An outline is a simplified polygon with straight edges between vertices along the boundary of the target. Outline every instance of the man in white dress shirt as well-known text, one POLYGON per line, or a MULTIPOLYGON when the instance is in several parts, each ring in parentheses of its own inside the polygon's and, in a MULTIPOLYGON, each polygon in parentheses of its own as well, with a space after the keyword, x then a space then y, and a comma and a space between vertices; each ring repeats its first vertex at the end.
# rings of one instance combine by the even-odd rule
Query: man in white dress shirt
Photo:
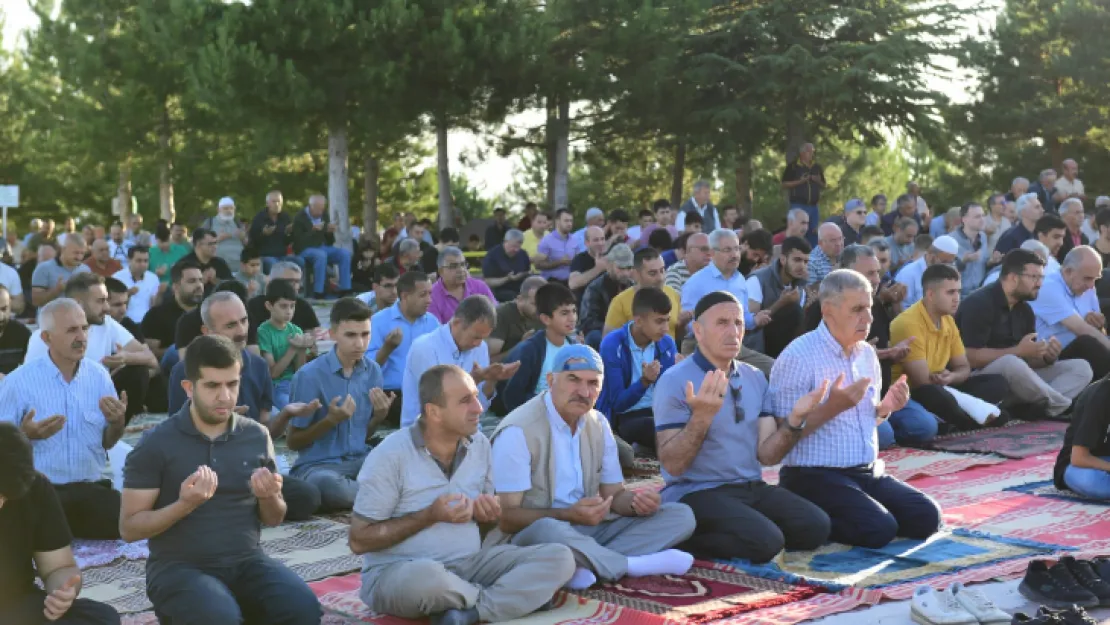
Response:
POLYGON ((141 323, 146 314, 154 304, 154 300, 159 293, 160 281, 157 275, 148 270, 149 264, 149 248, 137 245, 128 249, 128 265, 112 276, 129 288, 129 298, 127 316, 136 323, 141 323))
POLYGON ((947 234, 935 239, 930 247, 922 257, 904 266, 895 276, 895 282, 905 285, 906 291, 902 306, 906 309, 921 299, 924 294, 921 283, 921 278, 926 268, 934 264, 942 264, 953 265, 959 252, 959 245, 955 239, 947 234))

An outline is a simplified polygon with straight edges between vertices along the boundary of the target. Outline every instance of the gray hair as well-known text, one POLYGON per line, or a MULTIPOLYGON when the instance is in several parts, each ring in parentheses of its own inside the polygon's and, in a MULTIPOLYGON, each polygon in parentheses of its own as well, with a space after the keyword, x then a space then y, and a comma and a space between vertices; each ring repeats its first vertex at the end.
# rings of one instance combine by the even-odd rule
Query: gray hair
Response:
POLYGON ((1017 198, 1015 205, 1016 211, 1019 215, 1023 215, 1025 209, 1029 207, 1032 201, 1040 202, 1036 193, 1026 193, 1017 198))
POLYGON ((1035 239, 1029 239, 1021 244, 1020 248, 1024 250, 1036 253, 1040 255, 1047 260, 1051 255, 1049 250, 1046 245, 1035 239))
POLYGON ((211 307, 217 303, 235 301, 241 304, 243 303, 235 293, 228 291, 219 291, 211 294, 203 301, 200 307, 200 314, 203 325, 212 329, 212 320, 210 314, 211 307))
POLYGON ((403 255, 420 250, 420 245, 418 241, 410 238, 407 238, 400 241, 398 245, 398 256, 403 255))
POLYGON ((39 309, 37 321, 41 332, 49 332, 53 331, 55 323, 55 315, 59 312, 64 312, 79 311, 84 314, 83 308, 76 300, 65 297, 61 297, 50 302, 39 309))
POLYGON ((1018 176, 1012 181, 1011 186, 1016 186, 1020 184, 1025 184, 1023 185, 1027 186, 1031 183, 1027 178, 1018 176))
POLYGON ((270 271, 270 275, 271 277, 277 274, 282 274, 288 271, 293 271, 299 274, 303 274, 302 268, 294 262, 290 261, 281 261, 273 264, 270 271))
POLYGON ((700 180, 695 182, 693 186, 693 190, 695 193, 701 190, 710 188, 708 181, 700 180))
POLYGON ((494 305, 489 298, 483 295, 472 295, 462 300, 455 311, 452 320, 459 320, 464 328, 468 327, 480 321, 486 321, 491 328, 496 325, 496 311, 494 305))
POLYGON ((524 239, 524 236, 521 230, 515 229, 509 229, 506 233, 503 240, 505 242, 513 242, 522 243, 524 239))
POLYGON ((1076 247, 1069 251, 1061 265, 1061 269, 1070 268, 1077 268, 1081 263, 1089 258, 1095 258, 1099 263, 1101 273, 1102 261, 1101 254, 1089 245, 1084 245, 1076 247))
POLYGON ((1058 211, 1061 215, 1071 208, 1078 208, 1079 212, 1083 213, 1084 209, 1082 201, 1078 198, 1072 197, 1064 200, 1058 208, 1058 211))
POLYGON ((1041 171, 1039 175, 1039 179, 1043 179, 1049 176, 1049 175, 1056 176, 1057 174, 1056 170, 1052 169, 1053 168, 1049 168, 1041 171))
POLYGON ((837 302, 846 291, 866 291, 870 296, 873 292, 870 281, 864 276, 855 270, 842 268, 831 272, 821 281, 818 294, 820 302, 837 302))
POLYGON ((456 257, 465 258, 462 251, 458 247, 450 246, 445 246, 438 255, 437 267, 442 267, 446 264, 448 259, 456 257))
POLYGON ((865 257, 870 258, 875 258, 875 250, 869 245, 855 244, 846 247, 841 253, 839 261, 839 267, 843 269, 851 269, 858 259, 865 257))
POLYGON ((723 239, 727 239, 739 243, 739 239, 735 231, 725 228, 719 228, 714 230, 708 235, 709 243, 711 249, 718 250, 723 239))
POLYGON ((879 238, 877 239, 873 239, 867 244, 877 252, 886 252, 891 250, 891 246, 887 240, 883 238, 879 238))
POLYGON ((809 216, 804 209, 795 208, 788 211, 787 217, 788 223, 796 223, 801 216, 809 216))

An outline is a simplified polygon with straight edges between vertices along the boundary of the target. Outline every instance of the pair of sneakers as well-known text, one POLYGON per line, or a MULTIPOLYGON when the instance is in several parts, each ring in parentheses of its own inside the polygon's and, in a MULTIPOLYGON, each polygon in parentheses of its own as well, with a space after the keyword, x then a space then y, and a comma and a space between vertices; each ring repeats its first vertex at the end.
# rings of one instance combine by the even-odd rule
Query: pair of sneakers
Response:
POLYGON ((1028 566, 1024 577, 1019 587, 1020 594, 1033 602, 1052 608, 1067 609, 1074 605, 1086 608, 1101 606, 1110 606, 1110 583, 1104 579, 1104 575, 1110 574, 1110 561, 1100 560, 1089 561, 1076 559, 1071 556, 1063 556, 1053 566, 1044 560, 1032 560, 1028 566))
POLYGON ((1054 611, 1042 606, 1034 616, 1028 616, 1023 613, 1016 613, 1010 625, 1097 625, 1097 621, 1090 617, 1082 607, 1074 605, 1065 610, 1054 611))
POLYGON ((927 585, 917 588, 911 601, 911 619, 920 625, 1005 625, 1011 623, 1011 615, 999 609, 980 592, 967 588, 962 584, 957 582, 938 592, 927 585))

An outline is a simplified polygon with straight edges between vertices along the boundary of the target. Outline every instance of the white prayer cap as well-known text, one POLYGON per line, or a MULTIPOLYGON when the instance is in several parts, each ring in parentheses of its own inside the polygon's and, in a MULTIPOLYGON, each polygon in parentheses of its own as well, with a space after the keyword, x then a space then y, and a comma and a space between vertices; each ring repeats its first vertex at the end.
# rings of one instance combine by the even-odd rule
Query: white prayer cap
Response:
POLYGON ((959 246, 955 239, 948 235, 943 235, 933 240, 932 247, 944 253, 956 255, 959 251, 959 246))
POLYGON ((224 197, 219 200, 218 207, 222 208, 226 206, 230 206, 234 207, 235 203, 231 197, 224 197))

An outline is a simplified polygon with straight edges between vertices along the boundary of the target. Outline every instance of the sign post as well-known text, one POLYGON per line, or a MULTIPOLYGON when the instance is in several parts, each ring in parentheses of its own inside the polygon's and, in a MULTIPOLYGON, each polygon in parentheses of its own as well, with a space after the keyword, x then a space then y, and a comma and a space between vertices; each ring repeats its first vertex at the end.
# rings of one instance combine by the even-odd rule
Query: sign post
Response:
POLYGON ((19 204, 19 189, 18 185, 0 185, 0 208, 2 208, 2 220, 3 240, 7 242, 8 208, 17 208, 19 204))

